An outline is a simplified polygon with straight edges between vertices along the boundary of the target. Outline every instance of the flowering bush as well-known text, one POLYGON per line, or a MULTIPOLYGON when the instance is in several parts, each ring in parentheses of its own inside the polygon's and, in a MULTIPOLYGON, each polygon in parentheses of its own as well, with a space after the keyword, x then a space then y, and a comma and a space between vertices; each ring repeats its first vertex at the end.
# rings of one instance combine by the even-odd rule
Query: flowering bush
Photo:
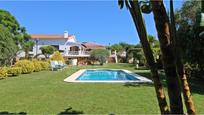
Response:
POLYGON ((51 60, 61 61, 65 62, 63 57, 59 51, 57 51, 52 55, 51 60))
POLYGON ((49 62, 45 61, 39 61, 39 62, 41 66, 42 70, 49 70, 50 66, 49 62))
POLYGON ((11 67, 9 68, 8 69, 8 74, 11 74, 12 76, 16 76, 22 73, 22 68, 20 67, 11 67))
POLYGON ((33 62, 34 68, 34 72, 38 72, 42 70, 41 61, 35 60, 31 61, 33 62))
POLYGON ((33 72, 35 69, 33 62, 28 60, 19 60, 19 62, 18 60, 14 66, 17 67, 21 67, 22 69, 22 73, 24 74, 33 72))
POLYGON ((8 69, 6 67, 2 67, 1 69, 0 67, 0 79, 3 79, 7 77, 8 76, 7 71, 8 73, 8 69))

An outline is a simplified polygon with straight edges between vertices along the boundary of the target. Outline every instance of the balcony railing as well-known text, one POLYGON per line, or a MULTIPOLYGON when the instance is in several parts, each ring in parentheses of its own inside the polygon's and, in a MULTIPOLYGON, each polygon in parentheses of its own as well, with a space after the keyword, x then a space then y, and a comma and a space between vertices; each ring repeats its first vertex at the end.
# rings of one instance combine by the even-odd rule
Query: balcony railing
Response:
POLYGON ((66 56, 90 56, 90 51, 69 51, 64 54, 66 56))

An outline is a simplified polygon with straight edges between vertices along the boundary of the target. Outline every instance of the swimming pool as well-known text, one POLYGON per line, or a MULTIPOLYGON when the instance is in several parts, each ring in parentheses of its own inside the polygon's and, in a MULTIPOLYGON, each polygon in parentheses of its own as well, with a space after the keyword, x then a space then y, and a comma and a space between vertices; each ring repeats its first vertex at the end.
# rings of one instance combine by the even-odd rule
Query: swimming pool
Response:
POLYGON ((109 69, 83 69, 76 72, 67 78, 63 80, 67 82, 88 82, 93 83, 97 82, 108 83, 118 83, 135 82, 152 82, 152 81, 148 79, 137 74, 131 72, 127 70, 109 69))
POLYGON ((86 71, 77 78, 76 80, 138 80, 137 78, 131 75, 124 72, 125 71, 117 70, 88 70, 86 71))

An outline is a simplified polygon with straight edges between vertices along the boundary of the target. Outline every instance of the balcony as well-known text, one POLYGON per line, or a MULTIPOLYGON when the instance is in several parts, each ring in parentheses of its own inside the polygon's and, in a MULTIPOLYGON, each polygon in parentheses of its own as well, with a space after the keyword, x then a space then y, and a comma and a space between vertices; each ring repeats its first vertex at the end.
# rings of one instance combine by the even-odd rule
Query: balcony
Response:
POLYGON ((69 52, 65 52, 64 55, 64 56, 69 57, 89 57, 90 55, 90 51, 67 51, 69 52))

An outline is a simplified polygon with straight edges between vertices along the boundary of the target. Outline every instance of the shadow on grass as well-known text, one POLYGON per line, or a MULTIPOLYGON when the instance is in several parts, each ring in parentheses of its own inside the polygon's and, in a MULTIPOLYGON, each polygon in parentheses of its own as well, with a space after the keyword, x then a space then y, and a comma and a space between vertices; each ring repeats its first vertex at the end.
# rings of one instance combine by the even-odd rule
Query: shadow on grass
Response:
POLYGON ((28 113, 24 112, 18 112, 20 113, 13 112, 15 113, 11 112, 3 111, 1 113, 0 111, 0 115, 26 115, 28 113))
MULTIPOLYGON (((189 78, 191 79, 188 79, 188 81, 190 85, 190 87, 192 94, 195 93, 200 94, 204 94, 204 80, 197 79, 193 78, 189 78)), ((159 72, 160 78, 160 80, 163 86, 166 87, 167 87, 166 81, 164 73, 159 72)), ((138 74, 152 80, 151 75, 151 73, 149 72, 136 72, 136 74, 138 74)), ((135 84, 131 85, 133 84, 127 86, 137 86, 137 84, 135 84)), ((140 86, 143 84, 139 84, 140 86)), ((153 84, 152 85, 153 87, 153 84)))
MULTIPOLYGON (((159 72, 159 74, 160 80, 163 86, 166 87, 167 87, 166 80, 164 73, 159 72)), ((151 75, 151 73, 149 72, 136 72, 136 74, 138 74, 149 79, 153 81, 151 75)))
MULTIPOLYGON (((149 86, 153 87, 155 85, 152 83, 125 83, 124 86, 129 87, 138 87, 145 86, 149 86)), ((137 74, 141 76, 145 77, 151 80, 152 80, 151 77, 151 76, 150 72, 135 72, 135 74, 137 74)))
POLYGON ((153 87, 153 83, 125 83, 124 86, 129 87, 136 87, 149 86, 153 87))
POLYGON ((203 96, 204 92, 204 80, 193 79, 189 79, 191 80, 188 80, 190 84, 190 88, 192 93, 202 94, 203 96))
POLYGON ((72 107, 70 107, 66 109, 58 114, 59 115, 73 114, 84 114, 83 111, 73 110, 72 107))

